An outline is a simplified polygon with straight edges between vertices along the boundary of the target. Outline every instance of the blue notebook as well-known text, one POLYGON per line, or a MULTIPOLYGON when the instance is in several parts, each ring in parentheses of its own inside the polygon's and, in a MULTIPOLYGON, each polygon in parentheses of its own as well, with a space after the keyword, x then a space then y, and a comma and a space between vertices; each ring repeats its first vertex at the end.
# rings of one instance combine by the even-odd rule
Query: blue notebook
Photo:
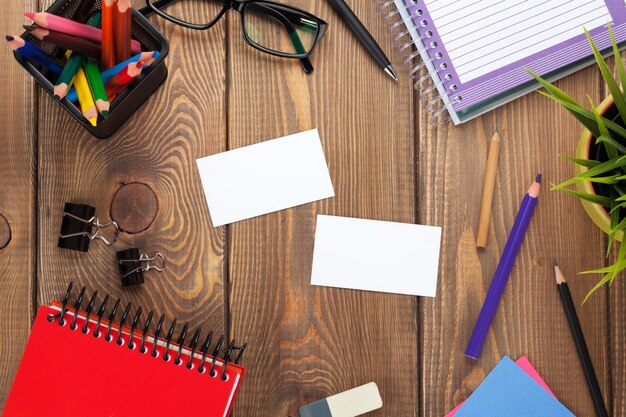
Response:
POLYGON ((576 417, 570 411, 551 395, 508 357, 506 355, 501 361, 490 373, 463 405, 457 413, 454 417, 576 417))

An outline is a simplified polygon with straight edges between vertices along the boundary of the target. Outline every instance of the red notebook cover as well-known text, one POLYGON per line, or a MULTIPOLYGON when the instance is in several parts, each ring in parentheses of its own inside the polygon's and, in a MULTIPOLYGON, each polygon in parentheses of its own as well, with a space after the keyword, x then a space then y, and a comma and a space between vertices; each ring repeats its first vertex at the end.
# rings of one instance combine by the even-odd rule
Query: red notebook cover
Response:
POLYGON ((190 351, 183 349, 182 364, 176 366, 175 361, 178 347, 172 343, 170 347, 170 361, 164 361, 164 342, 157 344, 158 358, 151 355, 153 337, 149 337, 146 343, 147 353, 142 354, 139 349, 142 333, 137 331, 132 335, 136 346, 132 350, 128 348, 129 328, 122 332, 123 345, 119 346, 116 341, 118 335, 117 326, 113 326, 111 342, 105 341, 106 321, 100 325, 101 337, 95 338, 96 319, 90 315, 88 335, 81 332, 85 317, 79 313, 76 330, 72 330, 70 325, 74 317, 72 309, 65 314, 65 326, 60 326, 58 317, 49 322, 49 316, 59 314, 61 308, 41 306, 3 412, 2 417, 123 417, 127 416, 166 417, 184 416, 225 417, 229 415, 245 369, 229 362, 226 368, 227 381, 223 381, 221 377, 224 363, 221 359, 216 362, 216 375, 211 378, 209 370, 212 358, 206 357, 204 373, 198 372, 201 356, 194 353, 193 370, 186 367, 190 351))

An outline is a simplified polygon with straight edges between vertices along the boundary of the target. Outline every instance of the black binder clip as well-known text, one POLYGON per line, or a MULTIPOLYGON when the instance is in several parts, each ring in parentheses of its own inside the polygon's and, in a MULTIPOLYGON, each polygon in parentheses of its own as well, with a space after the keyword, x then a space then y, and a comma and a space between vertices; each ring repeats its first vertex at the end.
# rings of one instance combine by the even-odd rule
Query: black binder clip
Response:
POLYGON ((159 272, 164 272, 166 264, 164 256, 160 253, 157 253, 152 257, 145 254, 140 254, 138 248, 131 248, 117 252, 118 264, 121 277, 122 286, 130 286, 144 283, 143 271, 144 272, 151 270, 155 270, 159 272), (161 267, 150 263, 156 260, 160 260, 161 267))
POLYGON ((91 206, 83 204, 65 203, 63 217, 60 234, 58 242, 58 247, 78 251, 87 252, 91 241, 97 239, 101 240, 107 245, 111 245, 117 240, 119 233, 119 227, 115 221, 111 221, 107 223, 100 223, 97 217, 95 217, 95 208, 91 206), (101 229, 105 228, 110 226, 114 227, 114 235, 111 241, 104 236, 101 234, 101 229))

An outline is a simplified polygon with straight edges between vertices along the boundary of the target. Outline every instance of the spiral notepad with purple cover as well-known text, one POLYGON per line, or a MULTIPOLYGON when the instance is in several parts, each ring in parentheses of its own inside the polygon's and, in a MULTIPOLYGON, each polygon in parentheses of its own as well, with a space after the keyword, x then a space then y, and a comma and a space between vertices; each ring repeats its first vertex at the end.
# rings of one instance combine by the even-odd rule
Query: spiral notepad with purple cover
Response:
MULTIPOLYGON (((432 80, 430 87, 421 89, 424 95, 436 89, 439 94, 428 106, 435 118, 447 110, 455 124, 459 124, 535 89, 539 86, 526 70, 529 69, 551 81, 564 76, 592 63, 594 59, 583 29, 589 30, 600 51, 607 51, 611 46, 607 26, 611 21, 618 45, 626 41, 626 8, 623 0, 486 0, 476 1, 440 0, 377 0, 383 2, 387 19, 394 20, 397 15, 401 18, 392 24, 399 41, 407 37, 417 49, 413 56, 421 55, 421 60, 411 72, 418 75, 420 67, 426 67, 432 80), (387 6, 394 4, 397 10, 389 11, 387 6)), ((422 85, 427 76, 417 82, 422 85)))
MULTIPOLYGON (((80 311, 76 317, 73 309, 54 302, 50 307, 41 305, 3 413, 3 417, 83 417, 140 416, 163 417, 182 416, 227 417, 231 410, 245 370, 226 359, 233 350, 229 344, 225 358, 217 358, 220 354, 219 345, 213 352, 217 356, 206 356, 209 342, 201 353, 201 341, 195 333, 188 348, 183 346, 179 356, 179 344, 172 341, 172 332, 168 331, 166 338, 156 338, 139 329, 135 320, 131 329, 105 319, 101 308, 97 314, 87 314, 80 311), (89 318, 85 327, 85 317, 89 318), (107 333, 111 336, 107 342, 107 333)), ((185 338, 177 337, 176 341, 183 345, 185 338)), ((122 321, 127 317, 129 308, 125 308, 122 321)))

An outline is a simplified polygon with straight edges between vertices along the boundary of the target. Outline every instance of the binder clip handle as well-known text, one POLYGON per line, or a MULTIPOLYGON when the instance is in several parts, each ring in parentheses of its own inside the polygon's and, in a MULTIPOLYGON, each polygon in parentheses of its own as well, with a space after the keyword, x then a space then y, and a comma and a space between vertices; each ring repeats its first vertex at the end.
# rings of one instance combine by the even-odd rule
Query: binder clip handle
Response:
POLYGON ((151 270, 155 270, 158 272, 163 272, 166 267, 166 262, 164 256, 158 252, 152 256, 145 254, 140 254, 138 248, 130 248, 126 250, 117 252, 118 261, 121 280, 123 286, 130 286, 140 284, 144 282, 143 273, 151 270))
POLYGON ((59 237, 58 246, 62 248, 85 252, 88 250, 90 242, 97 239, 102 241, 109 246, 113 244, 117 241, 119 234, 119 227, 115 221, 111 221, 106 223, 101 223, 95 215, 95 208, 89 205, 81 204, 66 203, 64 208, 62 225, 59 237), (112 237, 107 237, 102 234, 102 229, 113 227, 113 233, 112 237))

